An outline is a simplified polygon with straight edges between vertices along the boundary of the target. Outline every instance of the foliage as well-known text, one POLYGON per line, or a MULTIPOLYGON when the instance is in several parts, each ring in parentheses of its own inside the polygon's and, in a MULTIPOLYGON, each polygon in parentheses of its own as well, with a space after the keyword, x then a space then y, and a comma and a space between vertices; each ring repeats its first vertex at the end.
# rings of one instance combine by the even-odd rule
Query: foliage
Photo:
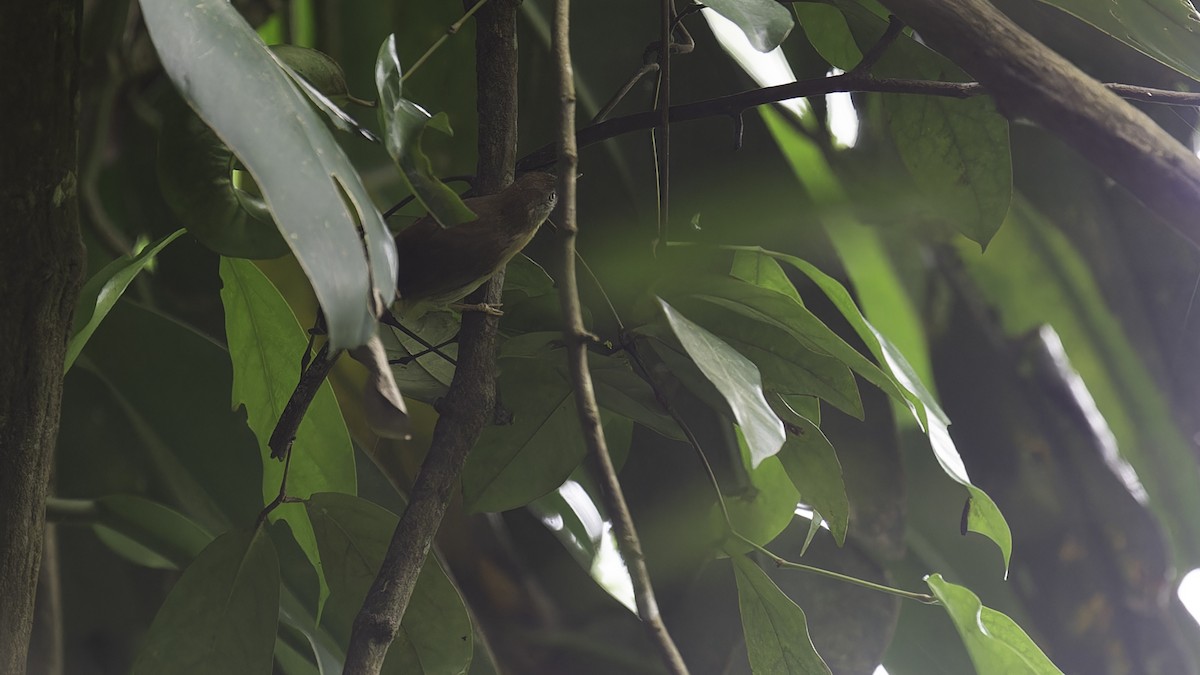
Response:
MULTIPOLYGON (((1010 123, 987 97, 855 93, 856 143, 835 136, 835 97, 740 114, 736 152, 720 119, 671 124, 669 229, 656 229, 656 168, 645 134, 631 134, 583 149, 580 252, 591 369, 608 445, 622 474, 667 624, 694 673, 916 673, 1200 673, 1197 627, 1164 592, 1200 562, 1200 473, 1191 443, 1200 401, 1192 304, 1198 259, 1125 194, 1039 130, 1010 123)), ((396 255, 390 232, 428 211, 447 227, 475 218, 445 178, 473 171, 476 119, 471 29, 438 40, 463 13, 458 3, 141 1, 144 25, 126 20, 124 3, 91 2, 86 19, 90 155, 82 160, 90 276, 75 316, 50 518, 92 527, 60 529, 68 671, 93 658, 107 671, 339 673, 353 622, 388 546, 455 366, 374 317, 393 297, 396 255), (312 401, 292 447, 284 504, 261 512, 280 492, 286 466, 270 458, 267 442, 319 337, 318 306, 331 344, 354 348, 380 332, 414 420, 411 440, 378 438, 364 413, 365 370, 343 358, 312 401), (356 96, 378 99, 376 112, 351 108, 356 96)), ((394 673, 659 672, 655 652, 643 641, 595 478, 589 472, 566 361, 546 232, 509 266, 498 360, 500 406, 473 451, 384 671, 394 673)), ((766 77, 754 58, 780 58, 801 80, 853 69, 887 31, 887 11, 874 0, 781 3, 715 1, 681 18, 696 48, 672 57, 672 100, 693 101, 728 94, 766 77), (738 39, 710 39, 709 25, 725 21, 738 39)), ((1098 78, 1189 90, 1200 68, 1195 12, 1182 0, 1112 2, 1111 13, 1071 0, 1008 0, 1005 11, 1098 78)), ((590 117, 639 65, 659 32, 656 9, 629 1, 576 4, 571 13, 580 107, 590 117)), ((525 0, 521 10, 521 154, 555 140, 547 0, 525 0)), ((964 82, 971 78, 908 31, 899 33, 869 71, 876 77, 964 82)), ((434 345, 456 334, 458 314, 431 311, 407 328, 434 345)), ((1165 129, 1190 142, 1196 111, 1147 107, 1165 129)), ((637 83, 614 116, 653 106, 653 86, 637 83)))

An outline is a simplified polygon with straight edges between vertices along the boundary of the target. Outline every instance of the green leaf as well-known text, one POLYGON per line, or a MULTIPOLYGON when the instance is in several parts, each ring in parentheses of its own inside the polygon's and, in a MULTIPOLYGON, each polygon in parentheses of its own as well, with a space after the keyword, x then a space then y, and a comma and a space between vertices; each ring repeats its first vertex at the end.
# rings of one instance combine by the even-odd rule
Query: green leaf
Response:
MULTIPOLYGON (((735 429, 742 463, 747 467, 746 477, 749 483, 741 494, 723 496, 725 512, 717 504, 713 507, 710 517, 715 538, 720 539, 728 533, 729 527, 724 518, 726 511, 735 532, 756 544, 764 545, 775 539, 793 521, 800 496, 783 466, 779 455, 766 458, 754 468, 750 466, 751 453, 741 429, 735 429)), ((744 552, 750 548, 745 542, 736 539, 725 542, 724 549, 730 554, 744 552)))
POLYGON ((74 316, 71 337, 67 346, 65 370, 69 370, 92 335, 136 276, 148 265, 160 251, 182 234, 184 230, 177 230, 145 248, 135 256, 124 256, 111 262, 90 278, 82 288, 74 316))
POLYGON ((735 250, 730 272, 732 276, 765 289, 785 295, 798 303, 803 304, 803 300, 782 268, 776 260, 759 252, 748 250, 735 250))
POLYGON ((452 136, 448 118, 443 114, 432 116, 417 104, 402 98, 401 68, 395 45, 395 35, 390 35, 381 46, 375 68, 375 79, 380 97, 379 111, 387 150, 400 169, 401 175, 415 197, 442 226, 448 227, 475 220, 476 216, 453 190, 440 181, 434 173, 431 161, 421 148, 421 140, 426 128, 433 128, 452 136))
MULTIPOLYGON (((1012 167, 1008 123, 986 96, 961 101, 942 97, 903 95, 882 95, 884 117, 900 157, 933 214, 985 248, 1003 222, 1012 197, 1012 167)), ((941 81, 968 81, 970 77, 948 60, 906 35, 900 35, 871 70, 878 77, 914 78, 941 81)), ((861 47, 874 45, 886 29, 887 22, 855 4, 839 2, 861 47)))
POLYGON ((779 46, 789 34, 794 24, 791 14, 786 7, 772 0, 712 0, 704 4, 735 24, 740 28, 754 47, 761 52, 768 52, 779 46))
POLYGON ((799 492, 800 500, 824 516, 838 544, 844 544, 848 526, 849 508, 841 467, 834 448, 815 423, 799 415, 785 420, 794 426, 778 456, 791 480, 799 492))
POLYGON ((672 330, 688 354, 710 382, 717 388, 728 403, 746 439, 750 452, 752 467, 757 467, 761 462, 777 453, 784 442, 784 427, 765 400, 759 371, 753 363, 708 331, 687 319, 660 298, 658 302, 672 330))
POLYGON ((928 437, 935 456, 939 464, 948 476, 966 488, 969 494, 966 523, 968 531, 975 532, 992 540, 999 548, 1003 556, 1005 568, 1005 578, 1008 574, 1012 549, 1012 535, 1009 527, 998 507, 986 493, 971 483, 964 464, 950 436, 947 426, 940 417, 931 417, 929 421, 928 437))
POLYGON ((848 72, 861 61, 863 55, 850 31, 845 18, 839 9, 828 4, 815 2, 797 2, 792 4, 793 11, 813 48, 832 66, 848 72))
POLYGON ((309 278, 326 317, 332 346, 337 349, 363 345, 375 329, 373 306, 393 300, 397 259, 392 238, 349 160, 318 116, 234 7, 223 0, 146 0, 140 7, 166 72, 189 104, 239 158, 257 182, 281 232, 309 278))
MULTIPOLYGON (((299 379, 299 359, 304 354, 308 340, 284 299, 260 270, 248 261, 222 258, 220 269, 223 285, 221 296, 225 308, 226 334, 234 371, 232 394, 234 406, 245 405, 248 423, 258 439, 263 466, 262 494, 265 502, 272 500, 278 493, 285 465, 269 457, 268 441, 299 379)), ((326 382, 321 385, 298 429, 288 465, 288 495, 303 498, 316 492, 337 491, 351 493, 357 491, 353 446, 331 385, 326 382)), ((270 519, 286 519, 298 542, 316 569, 321 570, 319 551, 305 511, 296 504, 285 504, 271 512, 270 519)))
POLYGON ((150 628, 132 669, 133 675, 169 673, 179 675, 220 673, 254 675, 270 672, 279 611, 280 577, 275 551, 268 536, 259 528, 245 528, 226 533, 214 540, 187 569, 172 589, 150 628))
POLYGON ((946 582, 938 573, 925 578, 928 586, 946 610, 963 640, 979 675, 1048 675, 1061 673, 1021 628, 1006 615, 982 605, 978 597, 967 588, 946 582))
POLYGON ((189 518, 174 509, 142 497, 130 495, 112 495, 95 499, 98 515, 94 528, 100 539, 116 552, 132 562, 150 567, 165 569, 182 569, 187 567, 213 539, 212 535, 189 518))
POLYGON ((829 675, 831 671, 818 654, 809 635, 804 611, 787 597, 755 563, 743 556, 733 556, 733 562, 743 628, 750 664, 755 675, 829 675))
MULTIPOLYGON (((353 621, 377 574, 399 519, 393 514, 366 500, 340 493, 320 493, 312 496, 305 505, 315 530, 330 588, 330 596, 322 623, 343 643, 348 639, 353 621)), ((425 560, 396 638, 389 650, 383 671, 387 675, 428 675, 466 672, 473 649, 473 633, 469 617, 458 593, 433 555, 425 560)))
POLYGON ((764 388, 782 393, 818 396, 852 416, 862 419, 863 409, 855 377, 843 362, 827 354, 806 347, 773 318, 763 321, 758 314, 748 318, 745 312, 732 309, 723 303, 713 303, 710 298, 685 296, 670 299, 697 323, 717 336, 752 361, 763 375, 764 388))
POLYGON ((1039 0, 1078 18, 1099 30, 1189 77, 1200 81, 1200 51, 1197 47, 1200 30, 1200 15, 1188 0, 1110 0, 1104 4, 1086 0, 1039 0))

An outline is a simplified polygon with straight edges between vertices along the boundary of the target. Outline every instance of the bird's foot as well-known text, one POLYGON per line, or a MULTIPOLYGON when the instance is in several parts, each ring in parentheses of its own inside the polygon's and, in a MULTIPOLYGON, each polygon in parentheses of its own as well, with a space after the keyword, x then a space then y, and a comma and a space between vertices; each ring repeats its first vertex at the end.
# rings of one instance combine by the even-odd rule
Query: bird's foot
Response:
POLYGON ((478 303, 472 304, 455 303, 449 306, 453 309, 461 312, 472 311, 482 312, 491 316, 499 317, 505 314, 499 308, 501 304, 478 303))

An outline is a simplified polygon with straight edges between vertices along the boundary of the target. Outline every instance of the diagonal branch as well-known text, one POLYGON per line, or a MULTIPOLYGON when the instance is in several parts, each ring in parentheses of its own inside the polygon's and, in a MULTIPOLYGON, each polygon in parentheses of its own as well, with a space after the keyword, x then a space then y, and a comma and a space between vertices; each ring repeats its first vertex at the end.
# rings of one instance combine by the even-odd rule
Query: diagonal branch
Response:
POLYGON ((561 274, 558 282, 560 303, 564 315, 568 362, 576 405, 593 472, 601 485, 605 507, 612 519, 619 549, 631 576, 639 615, 668 672, 674 675, 686 675, 688 670, 661 617, 644 559, 644 555, 608 451, 587 360, 587 344, 592 339, 583 322, 575 268, 575 240, 578 230, 576 211, 576 184, 578 164, 578 152, 575 141, 575 93, 569 43, 569 0, 556 0, 553 29, 553 51, 558 66, 560 110, 560 140, 557 168, 560 217, 559 228, 561 274))
MULTIPOLYGON (((354 623, 343 673, 347 675, 377 675, 402 620, 422 566, 428 554, 468 455, 494 409, 497 319, 482 312, 464 313, 459 343, 458 364, 446 396, 442 400, 429 451, 414 482, 406 508, 399 521, 378 574, 354 623)), ((476 13, 476 60, 480 139, 477 189, 482 195, 498 192, 512 181, 516 144, 517 58, 516 35, 516 10, 520 0, 491 0, 476 13)), ((499 304, 503 280, 501 272, 466 301, 499 304)))

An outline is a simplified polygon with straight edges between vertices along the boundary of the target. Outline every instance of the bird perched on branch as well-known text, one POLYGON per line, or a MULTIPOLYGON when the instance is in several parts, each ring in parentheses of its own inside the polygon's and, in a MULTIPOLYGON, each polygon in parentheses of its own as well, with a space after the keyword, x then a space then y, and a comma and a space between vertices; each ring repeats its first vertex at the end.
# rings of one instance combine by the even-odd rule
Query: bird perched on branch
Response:
POLYGON ((431 310, 449 307, 500 314, 499 310, 491 305, 465 306, 455 305, 506 265, 531 240, 556 205, 556 176, 541 172, 530 172, 520 176, 508 187, 496 194, 465 199, 465 203, 478 217, 474 221, 447 228, 441 226, 431 215, 423 217, 399 233, 395 239, 398 254, 397 313, 400 317, 415 318, 431 310))

